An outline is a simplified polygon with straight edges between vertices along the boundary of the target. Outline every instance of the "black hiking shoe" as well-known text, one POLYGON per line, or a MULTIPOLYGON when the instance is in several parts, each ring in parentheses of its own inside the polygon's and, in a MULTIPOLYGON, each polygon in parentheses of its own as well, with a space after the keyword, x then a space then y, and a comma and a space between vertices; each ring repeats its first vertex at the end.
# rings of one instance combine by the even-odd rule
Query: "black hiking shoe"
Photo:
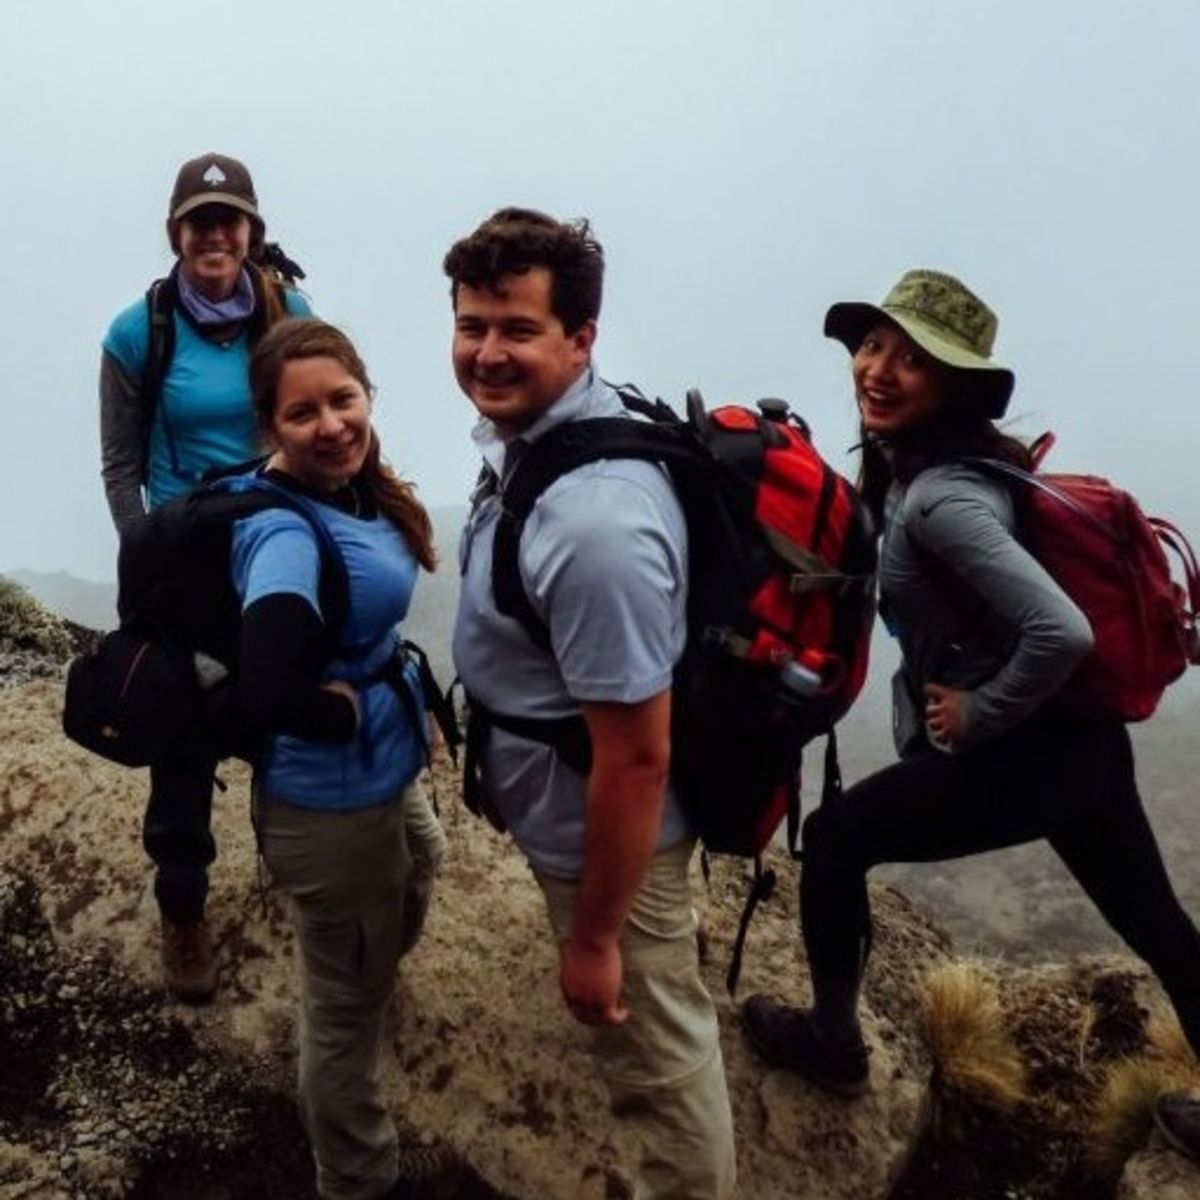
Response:
POLYGON ((869 1083, 869 1050, 863 1042, 843 1049, 830 1049, 819 1041, 812 1027, 809 1010, 786 1005, 760 994, 749 997, 741 1009, 742 1027, 753 1049, 769 1065, 796 1071, 824 1090, 843 1097, 855 1097, 865 1093, 869 1083))
POLYGON ((1200 1162, 1200 1091, 1174 1091, 1161 1096, 1155 1106, 1154 1115, 1155 1124, 1160 1134, 1170 1147, 1195 1161, 1200 1162))

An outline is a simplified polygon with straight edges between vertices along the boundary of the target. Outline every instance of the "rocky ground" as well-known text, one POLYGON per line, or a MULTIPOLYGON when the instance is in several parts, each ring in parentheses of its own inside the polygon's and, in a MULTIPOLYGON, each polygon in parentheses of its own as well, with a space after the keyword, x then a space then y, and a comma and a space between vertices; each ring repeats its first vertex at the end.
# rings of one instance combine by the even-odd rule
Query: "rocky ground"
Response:
MULTIPOLYGON (((104 1197, 230 1200, 313 1196, 311 1165, 292 1102, 294 981, 289 923, 279 896, 257 875, 242 772, 230 769, 214 820, 220 845, 209 910, 220 942, 221 987, 215 1004, 195 1010, 172 1004, 157 986, 155 911, 138 836, 145 775, 111 766, 72 746, 58 732, 62 641, 4 639, 0 598, 0 730, 0 1196, 87 1200, 104 1197)), ((1022 1098, 1005 1106, 935 1064, 921 1015, 929 974, 953 960, 948 940, 902 894, 880 888, 875 895, 878 935, 866 989, 865 1026, 873 1048, 873 1088, 860 1102, 834 1103, 786 1072, 764 1070, 747 1051, 722 980, 745 883, 741 865, 718 861, 710 880, 696 879, 698 903, 708 934, 706 977, 718 1003, 739 1143, 741 1196, 776 1200, 1070 1200, 1163 1200, 1200 1196, 1200 1173, 1157 1148, 1126 1170, 1094 1159, 1094 1119, 1111 1069, 1143 1049, 1148 1012, 1160 1001, 1137 963, 1091 958, 1067 966, 1002 968, 998 1021, 1015 1041, 1029 1084, 1022 1098)), ((630 1195, 621 1142, 605 1110, 581 1031, 560 1009, 537 889, 507 842, 461 811, 448 767, 433 777, 452 845, 425 939, 401 970, 384 1089, 403 1128, 409 1160, 428 1167, 430 1196, 612 1199, 630 1195)), ((795 930, 794 874, 781 859, 782 884, 752 928, 741 995, 764 989, 803 1001, 806 986, 795 930)), ((85 635, 62 629, 67 644, 85 635)))

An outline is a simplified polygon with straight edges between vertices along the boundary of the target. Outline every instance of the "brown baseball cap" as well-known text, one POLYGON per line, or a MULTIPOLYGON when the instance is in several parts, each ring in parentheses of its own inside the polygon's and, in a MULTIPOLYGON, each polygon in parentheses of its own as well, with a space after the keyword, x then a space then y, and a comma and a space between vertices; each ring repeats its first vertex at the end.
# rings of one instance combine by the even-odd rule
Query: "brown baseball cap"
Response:
POLYGON ((199 207, 209 204, 223 204, 242 211, 261 223, 253 181, 247 167, 237 159, 217 153, 209 153, 185 162, 178 171, 169 206, 169 220, 178 220, 199 207))

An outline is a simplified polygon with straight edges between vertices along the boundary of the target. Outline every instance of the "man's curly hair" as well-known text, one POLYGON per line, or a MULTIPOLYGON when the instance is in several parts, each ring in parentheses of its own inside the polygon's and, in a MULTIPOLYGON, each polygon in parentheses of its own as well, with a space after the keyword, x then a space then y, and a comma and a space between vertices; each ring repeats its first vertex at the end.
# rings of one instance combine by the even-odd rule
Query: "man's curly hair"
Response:
POLYGON ((486 219, 473 233, 455 243, 444 257, 443 268, 451 280, 451 298, 456 304, 458 285, 496 290, 503 277, 543 267, 551 272, 550 307, 570 335, 587 321, 598 319, 602 297, 604 258, 602 245, 593 237, 586 218, 563 223, 535 210, 507 206, 486 219))

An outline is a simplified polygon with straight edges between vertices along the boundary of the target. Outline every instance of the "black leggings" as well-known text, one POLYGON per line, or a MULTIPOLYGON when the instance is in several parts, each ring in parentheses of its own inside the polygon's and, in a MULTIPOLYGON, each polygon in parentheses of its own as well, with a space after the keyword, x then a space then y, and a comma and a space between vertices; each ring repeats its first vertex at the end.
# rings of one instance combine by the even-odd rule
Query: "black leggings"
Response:
POLYGON ((956 756, 928 750, 870 776, 810 816, 804 825, 804 864, 800 885, 803 935, 812 973, 818 978, 856 980, 870 942, 870 911, 865 875, 877 863, 944 860, 1046 838, 1114 930, 1151 966, 1170 998, 1192 1048, 1200 1055, 1200 935, 1176 897, 1137 792, 1131 744, 1125 726, 1116 719, 1077 716, 1048 709, 1001 738, 956 756))

